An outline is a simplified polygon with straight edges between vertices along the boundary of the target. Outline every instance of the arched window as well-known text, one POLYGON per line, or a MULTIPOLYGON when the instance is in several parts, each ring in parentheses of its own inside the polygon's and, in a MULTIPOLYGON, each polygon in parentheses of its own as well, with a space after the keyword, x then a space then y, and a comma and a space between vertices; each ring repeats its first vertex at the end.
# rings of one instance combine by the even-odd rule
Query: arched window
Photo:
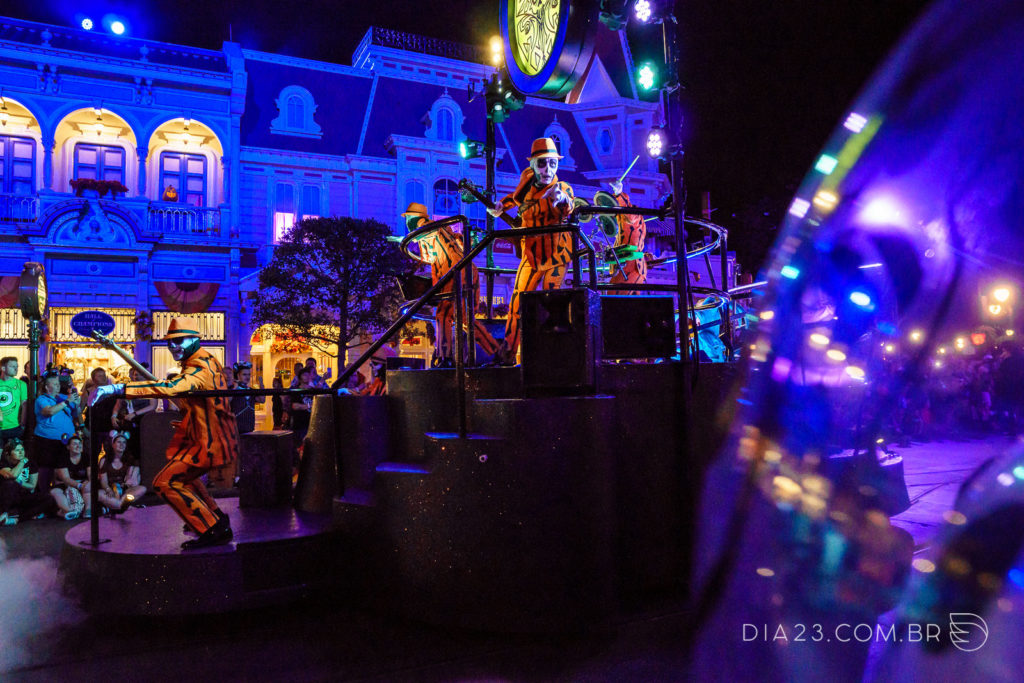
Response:
POLYGON ((575 169, 576 164, 571 154, 571 138, 566 128, 560 124, 556 115, 553 120, 544 132, 544 136, 551 138, 555 143, 560 155, 563 157, 559 162, 559 167, 571 170, 575 169))
POLYGON ((271 132, 277 134, 316 138, 322 138, 321 127, 313 120, 317 107, 312 95, 307 89, 296 85, 291 85, 283 88, 275 101, 278 111, 278 116, 271 121, 270 128, 271 132))
MULTIPOLYGON (((455 142, 465 138, 462 129, 464 117, 459 105, 446 91, 433 103, 429 112, 425 115, 424 120, 426 124, 425 137, 438 141, 455 142)), ((453 152, 457 151, 453 146, 453 152)))
POLYGON ((434 185, 434 203, 433 214, 437 216, 442 216, 446 217, 458 214, 461 210, 461 200, 457 184, 453 181, 448 179, 443 179, 438 181, 434 185))
POLYGON ((304 107, 301 98, 296 95, 288 97, 287 118, 287 124, 289 128, 296 129, 302 129, 304 124, 304 107))
POLYGON ((407 206, 414 202, 425 204, 425 191, 423 183, 415 180, 406 181, 405 188, 405 205, 407 206))
POLYGON ((452 113, 449 109, 443 108, 438 111, 438 119, 436 127, 437 135, 437 140, 454 141, 455 137, 454 132, 454 117, 452 113))

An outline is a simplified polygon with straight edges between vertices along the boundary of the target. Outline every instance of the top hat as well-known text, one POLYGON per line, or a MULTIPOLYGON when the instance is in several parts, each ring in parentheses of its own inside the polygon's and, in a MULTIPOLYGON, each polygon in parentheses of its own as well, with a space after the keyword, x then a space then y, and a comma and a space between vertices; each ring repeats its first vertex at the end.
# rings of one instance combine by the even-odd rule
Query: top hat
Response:
POLYGON ((172 319, 165 336, 165 340, 170 340, 188 337, 200 337, 199 332, 191 328, 191 323, 183 318, 176 317, 172 319))
POLYGON ((400 215, 404 216, 416 215, 418 216, 427 217, 427 208, 423 204, 416 202, 410 203, 405 212, 400 215))
POLYGON ((553 158, 562 159, 563 157, 558 153, 558 149, 553 139, 549 137, 544 137, 533 140, 531 152, 527 160, 532 160, 536 158, 553 158))

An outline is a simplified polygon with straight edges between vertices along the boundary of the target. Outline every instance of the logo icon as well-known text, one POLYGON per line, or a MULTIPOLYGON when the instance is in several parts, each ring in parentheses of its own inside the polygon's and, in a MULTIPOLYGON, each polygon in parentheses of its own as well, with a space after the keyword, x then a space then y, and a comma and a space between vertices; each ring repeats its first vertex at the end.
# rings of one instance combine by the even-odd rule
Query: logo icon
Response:
POLYGON ((989 634, 987 624, 983 618, 973 613, 950 613, 950 636, 952 644, 958 649, 965 652, 972 652, 978 650, 986 643, 989 634))

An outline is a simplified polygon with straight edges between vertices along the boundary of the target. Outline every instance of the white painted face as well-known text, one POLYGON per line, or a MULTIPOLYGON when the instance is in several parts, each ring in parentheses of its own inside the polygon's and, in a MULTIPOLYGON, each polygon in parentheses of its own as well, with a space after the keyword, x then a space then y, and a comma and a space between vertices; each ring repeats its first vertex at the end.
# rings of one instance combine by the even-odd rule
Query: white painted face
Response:
POLYGON ((199 338, 194 336, 168 340, 167 343, 168 348, 171 353, 174 360, 178 362, 191 355, 199 343, 199 338))
POLYGON ((558 168, 558 159, 553 157, 547 158, 534 158, 530 163, 540 184, 547 185, 553 182, 558 168))

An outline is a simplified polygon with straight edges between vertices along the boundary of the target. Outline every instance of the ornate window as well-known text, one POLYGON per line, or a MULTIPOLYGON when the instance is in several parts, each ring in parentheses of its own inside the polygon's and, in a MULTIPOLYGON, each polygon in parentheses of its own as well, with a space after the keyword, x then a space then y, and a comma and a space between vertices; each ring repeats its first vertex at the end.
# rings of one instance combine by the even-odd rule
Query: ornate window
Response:
POLYGON ((301 218, 317 218, 322 215, 320 186, 312 185, 303 185, 302 192, 301 218))
POLYGON ((74 148, 74 179, 82 178, 117 181, 125 184, 125 152, 124 148, 117 146, 77 143, 74 148))
POLYGON ((559 123, 556 115, 545 131, 544 136, 549 137, 553 139, 560 154, 564 157, 559 161, 559 166, 571 170, 575 170, 575 162, 570 153, 571 141, 568 131, 559 123))
POLYGON ((0 136, 0 192, 22 195, 28 195, 35 193, 35 154, 36 144, 33 139, 20 137, 0 136))
POLYGON ((296 222, 295 189, 293 185, 286 183, 277 183, 275 194, 274 233, 274 244, 278 243, 292 228, 296 222))
POLYGON ((458 214, 461 210, 461 199, 459 190, 457 185, 454 181, 447 179, 438 180, 434 185, 434 202, 433 215, 446 217, 458 214))
POLYGON ((176 190, 179 202, 198 207, 205 206, 207 175, 207 160, 205 156, 173 152, 162 152, 160 156, 160 192, 165 193, 168 186, 173 186, 176 190))
POLYGON ((426 118, 427 126, 425 137, 436 140, 455 142, 463 139, 462 127, 464 120, 464 116, 457 102, 448 95, 447 88, 444 92, 433 104, 426 118))
POLYGON ((317 107, 311 93, 301 86, 291 85, 284 88, 275 101, 279 114, 271 123, 271 133, 314 138, 322 138, 322 128, 313 120, 317 107))
POLYGON ((598 148, 601 154, 608 154, 612 151, 613 145, 613 138, 610 129, 606 128, 602 128, 599 132, 597 138, 598 148))

